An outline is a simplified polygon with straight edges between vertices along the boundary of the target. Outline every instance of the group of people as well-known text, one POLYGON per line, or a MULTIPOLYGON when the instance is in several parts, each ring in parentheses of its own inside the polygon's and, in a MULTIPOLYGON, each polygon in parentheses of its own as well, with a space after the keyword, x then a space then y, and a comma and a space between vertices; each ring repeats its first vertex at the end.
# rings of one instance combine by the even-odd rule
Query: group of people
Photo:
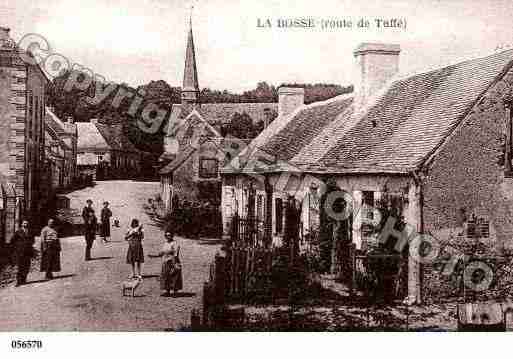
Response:
MULTIPOLYGON (((171 291, 176 292, 183 288, 182 270, 180 258, 180 247, 175 244, 174 236, 171 231, 165 231, 165 242, 158 253, 149 257, 162 257, 161 275, 160 279, 162 296, 171 296, 171 291)), ((49 280, 53 279, 53 273, 61 271, 60 254, 62 250, 60 240, 55 225, 54 219, 51 218, 41 232, 41 265, 40 270, 45 273, 45 278, 49 280)), ((28 220, 23 220, 20 227, 15 233, 12 239, 14 245, 18 270, 16 287, 26 283, 33 255, 34 238, 30 233, 28 220)), ((142 274, 141 267, 144 262, 144 252, 143 248, 144 230, 138 219, 133 218, 124 238, 128 243, 126 262, 131 265, 131 273, 128 278, 142 280, 142 274)), ((93 201, 88 199, 82 213, 82 217, 84 221, 85 253, 85 261, 91 260, 91 252, 98 227, 98 223, 93 206, 93 201)), ((100 227, 100 236, 105 243, 109 243, 111 235, 110 220, 112 213, 108 202, 104 202, 100 216, 101 220, 100 227)))

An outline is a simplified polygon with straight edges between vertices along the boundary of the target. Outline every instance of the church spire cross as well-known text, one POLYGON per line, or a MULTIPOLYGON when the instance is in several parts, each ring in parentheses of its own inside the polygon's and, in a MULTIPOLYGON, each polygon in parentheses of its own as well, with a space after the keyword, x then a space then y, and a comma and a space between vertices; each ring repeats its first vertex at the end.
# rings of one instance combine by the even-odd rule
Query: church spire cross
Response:
POLYGON ((194 103, 198 102, 199 89, 196 60, 195 57, 195 50, 193 37, 192 24, 192 12, 194 7, 192 4, 190 9, 189 24, 189 29, 187 41, 184 75, 182 89, 182 103, 194 103))

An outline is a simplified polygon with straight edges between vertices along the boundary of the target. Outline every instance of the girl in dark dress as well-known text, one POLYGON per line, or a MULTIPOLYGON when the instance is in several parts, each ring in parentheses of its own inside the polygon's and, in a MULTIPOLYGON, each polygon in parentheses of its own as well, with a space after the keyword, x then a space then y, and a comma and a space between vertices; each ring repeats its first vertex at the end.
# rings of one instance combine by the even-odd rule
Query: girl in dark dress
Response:
POLYGON ((137 219, 133 219, 130 226, 125 236, 125 240, 128 241, 127 262, 129 264, 131 264, 132 269, 132 273, 129 277, 130 279, 138 277, 136 278, 142 279, 141 268, 141 263, 144 263, 144 254, 142 245, 142 241, 144 237, 144 232, 142 226, 137 219), (137 276, 136 273, 136 266, 137 268, 137 276))

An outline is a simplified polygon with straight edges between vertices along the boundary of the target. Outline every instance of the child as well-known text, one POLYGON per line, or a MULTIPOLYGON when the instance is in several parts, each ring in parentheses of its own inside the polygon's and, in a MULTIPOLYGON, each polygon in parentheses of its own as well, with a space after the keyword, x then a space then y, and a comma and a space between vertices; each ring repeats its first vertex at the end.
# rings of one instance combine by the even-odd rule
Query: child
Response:
POLYGON ((129 228, 125 236, 125 240, 129 242, 129 245, 127 253, 127 263, 132 265, 132 273, 129 277, 129 279, 135 278, 142 279, 141 270, 141 265, 144 261, 144 256, 142 244, 142 241, 144 237, 144 232, 142 226, 137 219, 133 219, 129 228), (135 270, 137 266, 137 277, 135 270))

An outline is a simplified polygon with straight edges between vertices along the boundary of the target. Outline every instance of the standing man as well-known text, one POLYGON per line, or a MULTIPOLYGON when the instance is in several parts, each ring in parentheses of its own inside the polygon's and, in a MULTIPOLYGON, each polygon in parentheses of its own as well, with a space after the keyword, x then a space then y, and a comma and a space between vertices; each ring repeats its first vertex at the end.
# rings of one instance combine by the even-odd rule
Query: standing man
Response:
POLYGON ((91 251, 93 243, 95 239, 96 231, 97 221, 92 204, 93 203, 91 199, 86 200, 87 205, 83 208, 82 215, 84 221, 85 235, 86 246, 85 253, 85 260, 87 261, 91 260, 91 251))
POLYGON ((29 233, 27 220, 23 220, 21 226, 15 233, 12 238, 12 242, 15 249, 17 269, 17 280, 16 287, 20 286, 26 283, 27 276, 30 270, 31 259, 33 255, 33 249, 34 239, 29 233))
POLYGON ((50 218, 46 227, 43 228, 41 232, 41 272, 46 272, 46 279, 49 280, 53 278, 53 272, 59 272, 61 269, 60 259, 61 245, 58 236, 57 232, 54 227, 54 220, 50 218))
POLYGON ((101 215, 101 236, 103 240, 105 243, 110 242, 106 239, 110 237, 110 217, 112 217, 112 211, 108 208, 109 204, 110 203, 106 201, 103 203, 104 207, 102 208, 101 215))

